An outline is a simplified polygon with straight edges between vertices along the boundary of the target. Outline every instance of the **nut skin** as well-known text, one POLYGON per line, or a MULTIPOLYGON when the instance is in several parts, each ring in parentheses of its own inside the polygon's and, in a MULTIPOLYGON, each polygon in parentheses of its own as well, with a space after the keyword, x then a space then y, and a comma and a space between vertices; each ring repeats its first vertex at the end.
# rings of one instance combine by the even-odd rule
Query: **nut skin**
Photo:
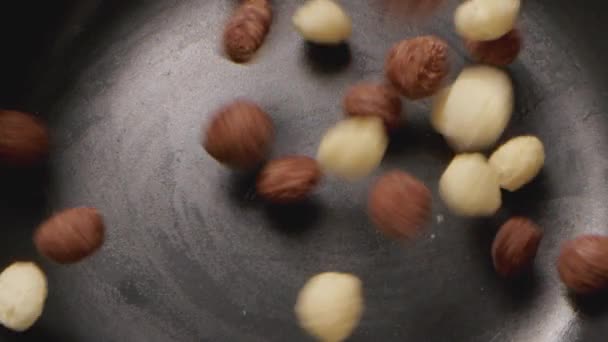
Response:
POLYGON ((368 200, 368 213, 372 221, 378 229, 388 236, 400 240, 412 239, 428 221, 430 217, 431 209, 431 200, 432 196, 430 191, 422 182, 405 172, 397 170, 393 170, 388 172, 379 178, 373 186, 370 192, 368 200))
POLYGON ((492 245, 492 257, 495 270, 501 276, 507 278, 515 277, 522 274, 531 267, 537 252, 543 233, 535 223, 527 218, 519 217, 513 217, 504 223, 499 230, 492 245))
POLYGON ((322 173, 316 161, 310 157, 302 156, 290 156, 270 161, 261 171, 258 177, 256 186, 259 195, 270 202, 277 204, 289 204, 304 200, 312 191, 322 178, 322 173))
POLYGON ((390 51, 385 66, 385 74, 392 84, 406 97, 410 99, 419 99, 433 95, 441 88, 444 79, 449 71, 448 52, 448 45, 441 39, 435 36, 422 36, 398 42, 390 51))
POLYGON ((395 89, 389 85, 373 83, 360 83, 349 88, 344 98, 343 105, 346 114, 350 116, 376 116, 382 119, 388 131, 393 131, 399 127, 401 123, 401 116, 402 104, 399 95, 395 89))
POLYGON ((466 46, 473 59, 480 63, 501 67, 511 64, 517 57, 521 49, 522 43, 522 39, 520 33, 516 28, 498 39, 490 41, 467 41, 466 46))
POLYGON ((10 166, 19 167, 23 167, 32 166, 44 160, 48 154, 49 146, 49 135, 46 127, 40 120, 29 114, 17 111, 9 110, 0 110, 0 163, 10 166))
POLYGON ((216 160, 232 168, 245 170, 255 168, 266 158, 274 139, 274 129, 270 117, 255 104, 247 101, 237 101, 223 107, 215 114, 204 135, 203 142, 204 149, 216 160))
POLYGON ((580 295, 591 295, 602 291, 608 289, 608 237, 596 235, 583 235, 573 240, 565 242, 562 246, 560 255, 558 259, 558 273, 563 283, 573 292, 580 295))
POLYGON ((224 30, 223 39, 224 49, 227 56, 236 63, 243 63, 249 61, 260 47, 263 43, 270 28, 272 21, 272 9, 269 0, 245 0, 236 10, 227 23, 224 30))
POLYGON ((58 263, 64 264, 75 263, 91 255, 100 248, 104 240, 105 228, 102 217, 95 208, 80 207, 64 210, 54 215, 41 224, 36 231, 34 235, 34 242, 39 253, 58 263))

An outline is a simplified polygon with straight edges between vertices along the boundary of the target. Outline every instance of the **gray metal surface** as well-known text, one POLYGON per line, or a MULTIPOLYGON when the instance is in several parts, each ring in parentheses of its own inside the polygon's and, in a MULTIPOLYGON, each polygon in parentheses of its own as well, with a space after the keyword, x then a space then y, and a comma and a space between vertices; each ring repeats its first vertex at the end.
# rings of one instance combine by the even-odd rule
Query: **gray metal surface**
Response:
POLYGON ((42 4, 32 0, 3 6, 0 105, 41 113, 49 122, 54 140, 52 159, 46 167, 26 173, 2 170, 0 200, 2 205, 1 266, 17 258, 40 260, 48 275, 50 290, 45 313, 32 330, 24 334, 12 334, 0 329, 0 341, 308 341, 294 320, 292 309, 297 291, 309 276, 322 271, 347 271, 360 275, 365 285, 366 312, 351 341, 526 341, 545 342, 606 340, 608 304, 598 297, 589 302, 570 301, 557 278, 555 262, 561 240, 586 232, 607 233, 608 171, 608 72, 607 9, 603 1, 525 1, 520 27, 525 38, 525 50, 510 69, 516 85, 517 109, 505 138, 520 133, 538 134, 547 146, 547 164, 541 177, 517 194, 505 194, 505 206, 496 218, 481 221, 460 219, 449 214, 437 197, 437 180, 452 154, 427 124, 428 102, 407 103, 409 125, 394 138, 382 169, 403 168, 424 180, 434 192, 433 224, 419 240, 404 244, 392 242, 375 233, 364 212, 369 180, 351 185, 328 178, 312 200, 288 211, 264 206, 255 198, 251 175, 233 174, 206 156, 199 144, 199 128, 215 107, 236 97, 246 97, 261 104, 273 117, 278 133, 273 155, 296 153, 314 155, 321 133, 340 118, 343 89, 360 80, 381 78, 385 51, 398 39, 435 32, 451 44, 454 71, 466 63, 462 42, 453 32, 451 21, 452 4, 426 22, 394 22, 367 1, 342 1, 353 17, 355 30, 349 46, 337 51, 322 51, 304 44, 290 25, 290 17, 300 0, 275 1, 275 20, 268 39, 251 65, 232 65, 219 52, 219 37, 233 1, 163 0, 103 1, 89 0, 42 4), (104 214, 108 228, 107 244, 93 258, 67 268, 37 258, 29 237, 38 220, 57 209, 80 205, 96 205, 104 214), (493 273, 489 250, 495 229, 511 214, 531 215, 545 230, 533 277, 507 284, 493 273))

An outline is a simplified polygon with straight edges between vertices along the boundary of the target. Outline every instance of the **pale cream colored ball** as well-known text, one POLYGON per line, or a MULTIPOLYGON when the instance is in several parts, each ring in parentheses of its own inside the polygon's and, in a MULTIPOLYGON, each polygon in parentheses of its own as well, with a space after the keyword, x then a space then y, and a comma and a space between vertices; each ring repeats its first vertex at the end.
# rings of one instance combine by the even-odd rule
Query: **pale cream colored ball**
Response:
POLYGON ((508 141, 497 149, 491 156, 489 160, 490 165, 495 169, 498 174, 501 187, 510 191, 516 191, 533 180, 541 170, 544 164, 545 158, 545 153, 543 144, 536 136, 519 136, 508 141))
POLYGON ((36 264, 29 262, 15 262, 0 273, 0 323, 11 330, 20 331, 24 331, 28 329, 35 323, 42 313, 47 294, 47 281, 45 275, 36 264))
POLYGON ((349 180, 357 180, 370 174, 381 163, 388 144, 388 137, 382 120, 377 117, 353 117, 341 121, 336 125, 328 130, 322 139, 317 154, 317 160, 324 172, 349 180))
POLYGON ((497 173, 488 163, 486 159, 482 154, 476 153, 472 154, 461 154, 456 156, 447 167, 440 179, 439 184, 439 190, 440 196, 450 211, 457 215, 471 217, 479 217, 490 216, 497 212, 501 205, 501 192, 497 173))
POLYGON ((469 0, 462 3, 457 9, 454 16, 456 31, 463 37, 469 40, 476 41, 485 41, 494 40, 499 38, 512 30, 515 26, 521 5, 520 0, 469 0))
POLYGON ((331 0, 309 0, 296 11, 292 19, 294 26, 298 30, 305 40, 320 44, 338 44, 348 39, 352 32, 352 23, 350 18, 342 8, 335 2, 331 0))
POLYGON ((341 342, 350 336, 358 324, 362 315, 364 307, 361 281, 354 275, 343 273, 328 272, 319 274, 311 278, 299 292, 295 308, 295 312, 300 326, 312 336, 323 342, 341 342))

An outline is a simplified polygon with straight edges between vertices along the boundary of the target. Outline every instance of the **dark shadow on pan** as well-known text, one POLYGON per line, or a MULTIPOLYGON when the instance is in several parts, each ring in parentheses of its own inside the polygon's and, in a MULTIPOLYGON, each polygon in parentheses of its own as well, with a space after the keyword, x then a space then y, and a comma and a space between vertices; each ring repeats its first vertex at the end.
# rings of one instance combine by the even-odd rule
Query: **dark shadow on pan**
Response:
POLYGON ((311 69, 317 73, 324 74, 332 74, 340 72, 346 69, 351 64, 352 58, 351 49, 348 43, 343 43, 335 45, 322 45, 306 42, 304 48, 305 49, 306 63, 311 69))
POLYGON ((265 213, 272 227, 281 232, 288 235, 292 235, 296 236, 308 232, 316 226, 321 216, 324 207, 312 197, 301 202, 284 205, 280 205, 267 203, 265 206, 265 213))

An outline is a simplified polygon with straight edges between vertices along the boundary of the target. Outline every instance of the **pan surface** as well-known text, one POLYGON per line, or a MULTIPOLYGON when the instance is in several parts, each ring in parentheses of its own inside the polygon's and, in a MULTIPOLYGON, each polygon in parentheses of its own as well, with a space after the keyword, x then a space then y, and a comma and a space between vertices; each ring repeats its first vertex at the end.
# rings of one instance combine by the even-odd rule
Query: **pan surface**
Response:
POLYGON ((605 1, 525 1, 520 24, 526 44, 521 56, 509 69, 516 87, 517 103, 513 119, 503 138, 525 133, 537 134, 547 145, 547 166, 537 180, 516 194, 505 194, 504 207, 495 218, 480 221, 457 218, 449 214, 437 196, 437 180, 453 154, 428 123, 429 102, 407 102, 408 125, 392 142, 380 172, 394 168, 405 169, 423 180, 433 190, 433 223, 419 239, 405 244, 390 241, 375 232, 364 213, 369 179, 352 185, 328 178, 311 201, 287 210, 264 206, 255 196, 252 175, 233 174, 208 157, 199 145, 200 128, 214 108, 239 96, 254 100, 270 113, 278 130, 273 155, 296 154, 314 155, 321 134, 341 117, 341 99, 345 89, 359 80, 381 79, 385 51, 397 40, 422 34, 437 34, 450 43, 454 73, 468 63, 462 42, 454 33, 451 18, 454 1, 423 23, 391 19, 369 1, 342 1, 354 20, 354 34, 348 45, 328 51, 305 45, 291 26, 290 18, 300 0, 274 1, 275 19, 266 43, 249 66, 230 64, 219 51, 222 27, 235 1, 164 0, 102 1, 86 0, 43 4, 35 0, 3 5, 1 106, 39 113, 48 120, 54 140, 52 158, 46 167, 26 172, 3 170, 1 267, 18 258, 40 261, 49 278, 49 296, 43 317, 27 334, 12 334, 0 329, 0 341, 308 341, 291 313, 298 290, 311 275, 325 271, 349 271, 363 278, 367 310, 351 341, 604 341, 608 331, 607 300, 578 301, 569 299, 558 280, 555 263, 561 241, 586 232, 607 233, 608 209, 608 67, 608 20, 605 1), (55 210, 80 205, 97 206, 103 213, 109 230, 105 246, 92 258, 71 267, 58 266, 36 256, 30 234, 39 221, 55 210), (533 276, 510 284, 498 278, 492 268, 489 250, 496 228, 512 214, 533 217, 545 230, 533 276))

